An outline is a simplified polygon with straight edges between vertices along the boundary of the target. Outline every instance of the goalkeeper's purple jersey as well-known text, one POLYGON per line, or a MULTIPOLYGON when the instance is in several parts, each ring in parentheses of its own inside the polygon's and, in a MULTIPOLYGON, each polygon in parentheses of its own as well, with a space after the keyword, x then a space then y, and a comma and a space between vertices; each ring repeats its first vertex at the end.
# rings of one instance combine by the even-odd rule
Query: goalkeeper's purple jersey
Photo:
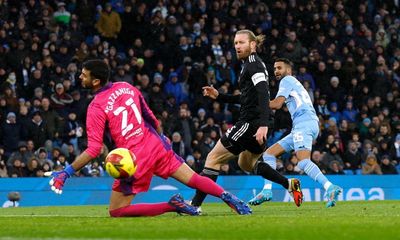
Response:
POLYGON ((87 111, 87 118, 86 123, 88 139, 88 147, 85 151, 92 157, 97 157, 100 153, 103 143, 103 135, 106 127, 111 135, 111 137, 117 147, 122 147, 127 148, 135 152, 140 151, 142 147, 153 145, 146 140, 147 136, 154 133, 159 124, 158 121, 146 103, 140 91, 135 87, 125 82, 116 82, 108 84, 99 90, 90 104, 87 111))

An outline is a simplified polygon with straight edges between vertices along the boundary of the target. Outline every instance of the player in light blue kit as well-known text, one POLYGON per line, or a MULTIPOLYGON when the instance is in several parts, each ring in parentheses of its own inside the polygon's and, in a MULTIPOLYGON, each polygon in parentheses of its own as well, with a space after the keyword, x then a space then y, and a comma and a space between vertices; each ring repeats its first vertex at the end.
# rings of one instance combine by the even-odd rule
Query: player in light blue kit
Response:
MULTIPOLYGON (((276 157, 284 153, 294 150, 298 159, 298 167, 313 179, 322 185, 326 191, 326 196, 328 200, 326 207, 331 207, 335 206, 338 196, 342 192, 341 188, 331 183, 322 173, 318 167, 310 160, 312 147, 312 143, 317 137, 319 133, 319 121, 308 93, 297 79, 292 76, 292 64, 288 59, 282 58, 278 58, 274 64, 274 72, 277 80, 280 80, 279 89, 276 98, 270 102, 269 107, 272 109, 280 109, 285 102, 289 110, 293 123, 291 133, 267 149, 263 155, 263 160, 275 169, 276 167, 276 157)), ((265 180, 264 189, 252 199, 248 203, 252 205, 258 205, 264 202, 272 200, 271 181, 265 180)))

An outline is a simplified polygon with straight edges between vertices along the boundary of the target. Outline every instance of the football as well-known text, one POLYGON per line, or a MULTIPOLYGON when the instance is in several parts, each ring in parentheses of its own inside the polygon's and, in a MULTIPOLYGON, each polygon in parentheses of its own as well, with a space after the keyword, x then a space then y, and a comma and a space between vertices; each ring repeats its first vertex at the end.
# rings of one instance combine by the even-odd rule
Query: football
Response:
POLYGON ((134 154, 129 150, 125 148, 117 148, 113 150, 107 155, 107 156, 105 160, 105 168, 108 174, 114 178, 119 179, 130 177, 136 172, 136 166, 135 162, 136 158, 134 154))

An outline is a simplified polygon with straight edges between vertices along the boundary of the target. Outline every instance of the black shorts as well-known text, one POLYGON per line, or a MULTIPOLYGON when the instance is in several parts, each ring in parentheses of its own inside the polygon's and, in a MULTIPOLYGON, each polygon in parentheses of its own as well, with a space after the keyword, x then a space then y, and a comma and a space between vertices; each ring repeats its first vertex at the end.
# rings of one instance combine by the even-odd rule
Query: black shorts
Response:
POLYGON ((252 153, 257 154, 262 154, 265 150, 265 144, 259 146, 259 144, 254 136, 258 129, 259 128, 250 123, 244 122, 239 121, 226 132, 221 138, 221 142, 226 149, 230 152, 235 155, 239 155, 243 151, 247 150, 252 153))

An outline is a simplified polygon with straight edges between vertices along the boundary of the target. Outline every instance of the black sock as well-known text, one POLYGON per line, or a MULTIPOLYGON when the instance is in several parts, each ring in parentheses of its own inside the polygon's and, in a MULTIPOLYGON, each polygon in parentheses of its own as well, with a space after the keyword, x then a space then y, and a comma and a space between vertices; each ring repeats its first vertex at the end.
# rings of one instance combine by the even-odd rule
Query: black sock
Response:
MULTIPOLYGON (((216 182, 219 174, 219 171, 214 169, 205 167, 201 173, 199 174, 202 176, 208 177, 209 178, 215 182, 216 182)), ((201 205, 206 197, 207 195, 207 194, 198 190, 196 190, 196 193, 192 200, 191 205, 194 206, 201 206, 201 205)))
POLYGON ((287 189, 289 188, 289 184, 288 179, 275 170, 268 164, 262 161, 258 161, 255 165, 253 171, 254 173, 263 177, 264 178, 279 184, 283 186, 286 190, 287 189))

